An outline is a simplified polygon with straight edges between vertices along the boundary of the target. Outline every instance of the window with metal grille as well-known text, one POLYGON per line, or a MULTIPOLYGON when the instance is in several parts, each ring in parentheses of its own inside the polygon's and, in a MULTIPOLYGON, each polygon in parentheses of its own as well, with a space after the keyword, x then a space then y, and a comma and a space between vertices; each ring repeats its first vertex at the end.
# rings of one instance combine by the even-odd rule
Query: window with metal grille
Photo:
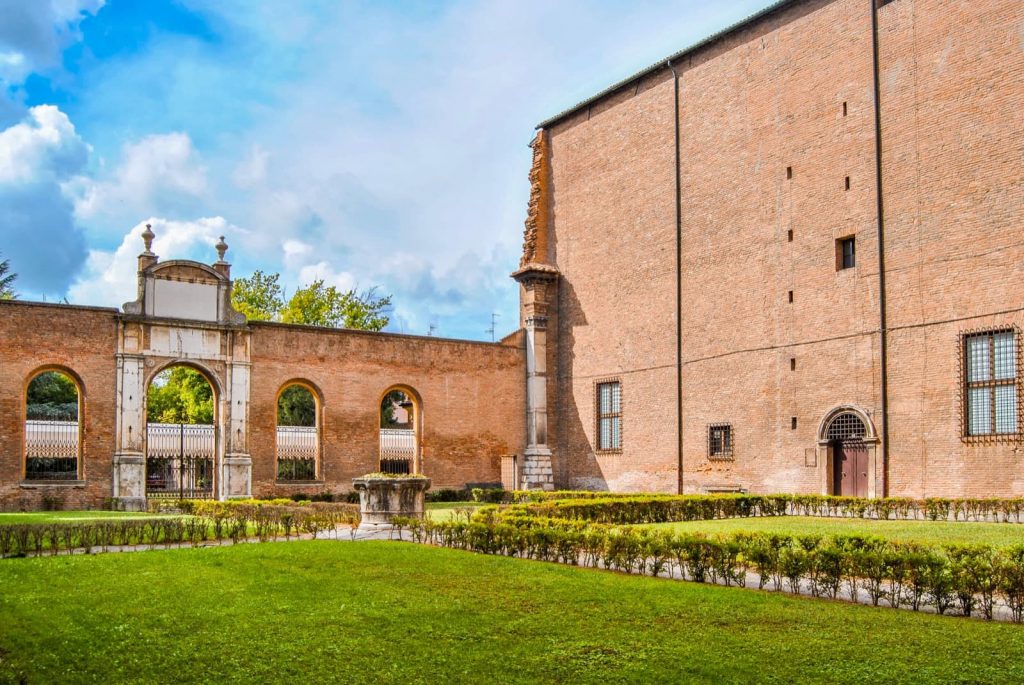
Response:
POLYGON ((836 264, 837 270, 841 270, 854 268, 856 264, 856 248, 855 237, 851 237, 843 238, 836 241, 836 264))
POLYGON ((1019 431, 1020 408, 1018 400, 1019 364, 1017 333, 1014 329, 968 334, 963 337, 963 366, 964 384, 963 393, 965 437, 986 436, 1017 436, 1019 431))
POLYGON ((712 424, 708 426, 708 455, 709 459, 728 460, 733 458, 733 439, 732 426, 729 424, 712 424))
POLYGON ((835 417, 830 423, 827 430, 826 436, 829 441, 855 439, 863 438, 866 433, 865 425, 862 420, 855 414, 850 412, 846 412, 835 417))
POLYGON ((621 386, 619 381, 605 382, 597 384, 598 450, 621 450, 621 386))

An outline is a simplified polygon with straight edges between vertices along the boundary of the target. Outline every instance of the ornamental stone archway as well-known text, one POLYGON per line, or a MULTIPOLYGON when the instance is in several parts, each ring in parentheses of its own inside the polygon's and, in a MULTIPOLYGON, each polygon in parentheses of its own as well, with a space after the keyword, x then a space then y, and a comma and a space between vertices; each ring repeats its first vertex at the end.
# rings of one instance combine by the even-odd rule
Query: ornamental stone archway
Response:
POLYGON ((217 246, 219 260, 211 266, 189 260, 174 260, 161 263, 152 250, 153 233, 149 225, 143 235, 145 250, 138 258, 138 299, 125 304, 118 323, 113 498, 124 509, 144 509, 146 500, 146 396, 150 381, 163 369, 180 364, 199 369, 213 386, 216 403, 214 415, 215 444, 213 496, 219 499, 251 496, 252 463, 247 444, 249 406, 250 356, 250 334, 245 318, 230 306, 230 265, 223 258, 228 247, 221 238, 217 246))

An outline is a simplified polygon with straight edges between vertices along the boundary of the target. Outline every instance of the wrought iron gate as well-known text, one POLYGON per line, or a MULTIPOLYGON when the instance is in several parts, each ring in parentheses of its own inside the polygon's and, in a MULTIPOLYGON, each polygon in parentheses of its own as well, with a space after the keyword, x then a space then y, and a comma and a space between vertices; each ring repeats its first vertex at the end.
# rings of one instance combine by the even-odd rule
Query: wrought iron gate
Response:
POLYGON ((185 424, 149 424, 147 428, 146 497, 192 499, 212 498, 214 494, 214 459, 216 439, 214 426, 185 424))

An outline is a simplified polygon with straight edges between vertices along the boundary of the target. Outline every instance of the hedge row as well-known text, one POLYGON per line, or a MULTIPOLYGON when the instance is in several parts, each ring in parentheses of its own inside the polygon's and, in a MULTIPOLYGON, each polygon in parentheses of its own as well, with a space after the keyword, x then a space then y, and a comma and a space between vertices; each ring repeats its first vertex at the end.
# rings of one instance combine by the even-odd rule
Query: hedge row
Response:
POLYGON ((853 600, 918 610, 929 605, 941 614, 955 612, 967 616, 979 614, 991 620, 1000 601, 1006 605, 1014 622, 1024 622, 1024 544, 1003 550, 981 545, 932 547, 863 536, 796 536, 745 533, 717 536, 619 528, 598 524, 527 517, 509 519, 484 516, 469 522, 456 521, 404 520, 397 522, 411 532, 414 541, 479 552, 705 582, 746 586, 748 573, 755 574, 761 587, 836 599, 844 589, 853 600))
POLYGON ((357 508, 344 504, 306 503, 299 505, 288 500, 286 504, 270 504, 263 502, 222 502, 199 500, 179 501, 176 506, 189 516, 159 517, 140 519, 114 519, 74 523, 33 523, 0 525, 0 557, 69 553, 79 549, 89 553, 94 549, 127 546, 196 545, 209 540, 215 541, 253 539, 264 541, 307 534, 314 537, 323 532, 346 526, 353 528, 360 522, 357 508))
POLYGON ((875 499, 812 495, 657 495, 653 494, 617 495, 608 493, 554 492, 516 492, 507 493, 504 502, 514 504, 535 515, 623 524, 667 522, 738 517, 796 515, 887 519, 1024 522, 1024 498, 958 499, 931 498, 922 500, 903 498, 883 498, 875 499))

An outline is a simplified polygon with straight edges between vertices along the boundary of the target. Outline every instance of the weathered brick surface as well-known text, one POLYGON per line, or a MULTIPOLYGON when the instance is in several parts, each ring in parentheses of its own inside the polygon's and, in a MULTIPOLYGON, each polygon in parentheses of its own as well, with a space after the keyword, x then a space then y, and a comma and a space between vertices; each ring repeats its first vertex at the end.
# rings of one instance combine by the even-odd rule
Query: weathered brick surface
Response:
POLYGON ((98 507, 111 492, 116 362, 114 355, 117 331, 114 311, 57 305, 48 305, 0 301, 0 457, 0 510, 15 508, 38 508, 46 497, 67 507, 98 507), (79 382, 83 400, 80 419, 82 434, 80 471, 85 480, 83 485, 24 486, 25 395, 30 381, 40 370, 51 369, 66 372, 79 382))
MULTIPOLYGON (((259 495, 351 490, 351 478, 378 469, 378 406, 384 392, 394 385, 410 386, 422 401, 424 472, 433 479, 433 487, 461 487, 469 483, 499 483, 501 455, 522 453, 524 445, 524 351, 521 333, 496 344, 252 323, 251 344, 251 381, 248 443, 253 462, 253 493, 259 495), (275 444, 277 395, 288 381, 302 379, 316 388, 322 399, 322 482, 305 486, 276 482, 275 444)), ((38 508, 45 496, 61 501, 65 507, 98 507, 111 495, 114 442, 118 313, 113 310, 0 301, 0 490, 0 508, 38 508), (25 396, 28 382, 38 370, 52 367, 66 370, 82 382, 84 400, 83 485, 29 486, 23 483, 25 396)), ((223 361, 202 361, 219 379, 224 377, 223 361)), ((147 378, 166 359, 147 358, 147 378)))
POLYGON ((500 455, 522 454, 524 435, 524 363, 520 337, 514 338, 507 346, 419 337, 253 324, 250 432, 254 492, 263 494, 275 491, 296 492, 305 488, 276 483, 274 443, 277 393, 291 380, 303 379, 317 389, 323 398, 323 485, 304 489, 351 490, 351 478, 377 470, 379 453, 379 404, 385 392, 394 385, 410 386, 422 400, 424 472, 433 479, 432 488, 461 487, 468 483, 500 483, 500 455))
MULTIPOLYGON (((682 243, 683 474, 686 492, 730 486, 757 491, 821 492, 829 486, 818 430, 823 417, 838 405, 856 405, 883 431, 872 23, 869 3, 858 0, 807 0, 770 14, 679 61, 682 243), (708 461, 707 425, 722 422, 734 425, 735 461, 708 461), (836 239, 857 236, 857 268, 836 270, 836 239)), ((890 409, 889 483, 879 447, 873 476, 876 494, 916 495, 1019 495, 1024 488, 1017 444, 967 445, 960 438, 959 331, 1022 324, 1022 126, 1024 122, 1024 5, 1008 0, 951 3, 934 0, 895 0, 879 10, 890 409)), ((673 491, 679 478, 676 422, 674 150, 671 71, 661 69, 551 126, 552 198, 550 261, 563 273, 557 305, 557 383, 549 400, 559 485, 673 491), (623 384, 623 451, 618 455, 595 454, 594 382, 619 377, 623 384)))

